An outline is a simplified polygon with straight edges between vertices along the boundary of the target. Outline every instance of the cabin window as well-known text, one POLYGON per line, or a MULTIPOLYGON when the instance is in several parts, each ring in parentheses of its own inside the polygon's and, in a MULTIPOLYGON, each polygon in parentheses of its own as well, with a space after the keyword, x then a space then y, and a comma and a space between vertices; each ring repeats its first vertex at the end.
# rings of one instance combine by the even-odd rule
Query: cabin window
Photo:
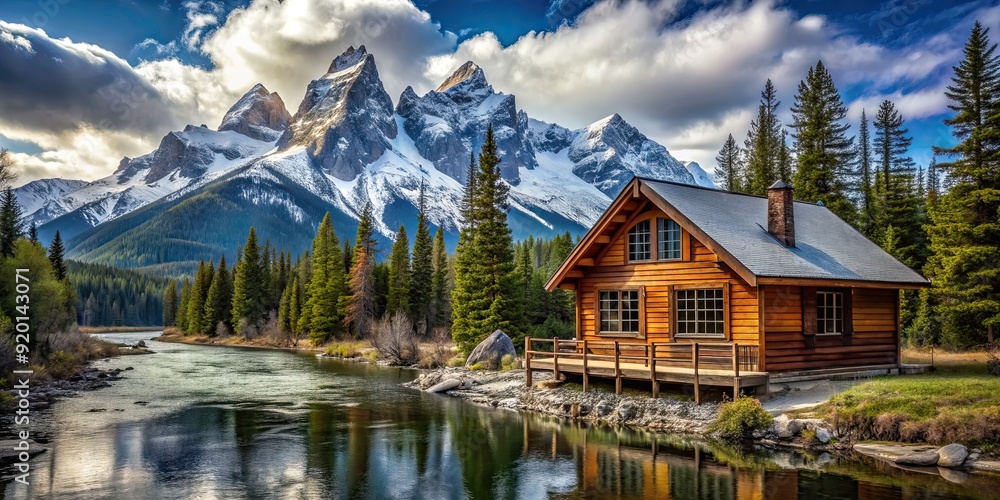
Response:
POLYGON ((681 231, 680 227, 673 219, 657 218, 657 225, 658 260, 678 260, 682 258, 681 245, 681 231))
POLYGON ((844 333, 844 294, 841 292, 823 291, 818 291, 816 303, 817 307, 817 334, 840 334, 844 333))
POLYGON ((628 233, 629 248, 628 256, 630 261, 646 261, 651 260, 651 233, 649 220, 645 220, 637 223, 628 233))
POLYGON ((640 334, 640 295, 639 290, 608 290, 610 291, 599 291, 600 334, 640 334))
POLYGON ((692 336, 725 337, 725 294, 722 288, 714 289, 689 289, 675 290, 675 303, 677 336, 692 336))

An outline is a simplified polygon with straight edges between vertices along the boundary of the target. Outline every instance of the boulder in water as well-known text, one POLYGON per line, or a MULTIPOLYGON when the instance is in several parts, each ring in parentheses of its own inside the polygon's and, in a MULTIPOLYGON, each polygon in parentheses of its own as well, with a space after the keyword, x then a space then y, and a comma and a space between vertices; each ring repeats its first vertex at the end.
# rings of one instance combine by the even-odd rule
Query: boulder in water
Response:
POLYGON ((480 367, 488 369, 498 369, 501 365, 501 360, 504 355, 516 356, 516 352, 512 340, 501 330, 496 330, 473 349, 467 358, 465 365, 467 368, 478 364, 480 367))

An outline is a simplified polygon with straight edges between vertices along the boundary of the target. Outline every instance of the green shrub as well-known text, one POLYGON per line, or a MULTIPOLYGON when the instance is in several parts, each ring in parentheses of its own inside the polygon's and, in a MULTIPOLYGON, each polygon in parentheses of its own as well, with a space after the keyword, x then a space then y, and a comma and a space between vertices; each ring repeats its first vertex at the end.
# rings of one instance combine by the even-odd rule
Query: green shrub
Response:
POLYGON ((749 396, 739 396, 735 400, 723 402, 718 417, 708 427, 709 432, 717 435, 721 438, 730 441, 739 441, 751 438, 755 431, 768 429, 773 421, 773 416, 765 410, 757 399, 749 396))
POLYGON ((463 367, 466 361, 466 357, 460 354, 452 358, 447 362, 447 366, 452 367, 463 367))
POLYGON ((512 370, 516 368, 516 358, 512 355, 508 354, 501 357, 501 371, 508 371, 512 370))
POLYGON ((475 371, 484 370, 488 368, 487 364, 482 362, 478 362, 470 366, 469 369, 475 371))
POLYGON ((346 342, 336 342, 327 346, 326 351, 326 355, 335 357, 350 358, 361 356, 361 350, 364 346, 364 343, 346 342))

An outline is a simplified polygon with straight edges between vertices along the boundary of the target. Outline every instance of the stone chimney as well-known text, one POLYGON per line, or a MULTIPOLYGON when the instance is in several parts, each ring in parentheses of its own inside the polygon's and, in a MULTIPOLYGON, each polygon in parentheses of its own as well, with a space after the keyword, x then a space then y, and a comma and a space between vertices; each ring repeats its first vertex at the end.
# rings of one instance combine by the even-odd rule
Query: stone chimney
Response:
POLYGON ((768 188, 768 232, 784 245, 788 247, 795 247, 793 188, 788 184, 780 180, 768 188))

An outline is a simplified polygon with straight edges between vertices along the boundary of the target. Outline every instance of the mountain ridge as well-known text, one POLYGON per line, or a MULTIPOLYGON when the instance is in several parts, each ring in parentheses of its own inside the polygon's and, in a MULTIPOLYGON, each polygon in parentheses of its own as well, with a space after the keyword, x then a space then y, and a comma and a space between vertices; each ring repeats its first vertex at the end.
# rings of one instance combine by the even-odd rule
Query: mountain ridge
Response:
POLYGON ((89 183, 61 180, 37 181, 17 194, 37 208, 28 215, 39 224, 43 240, 59 229, 69 241, 69 255, 86 261, 111 262, 115 251, 137 257, 114 263, 133 268, 205 259, 238 245, 247 228, 236 230, 220 239, 208 234, 194 222, 177 223, 170 217, 192 217, 192 204, 210 205, 219 213, 202 215, 254 223, 237 212, 273 211, 266 217, 282 217, 288 224, 273 223, 273 240, 306 245, 301 234, 312 234, 322 210, 334 212, 341 223, 337 232, 349 238, 364 205, 371 202, 379 236, 387 243, 401 224, 412 230, 420 186, 428 190, 428 222, 445 229, 453 245, 461 216, 458 209, 470 156, 477 153, 487 126, 493 126, 501 154, 501 173, 511 188, 510 222, 516 238, 569 232, 579 234, 593 224, 622 186, 635 175, 695 184, 696 180, 686 165, 673 158, 666 148, 645 136, 616 113, 577 130, 533 119, 516 106, 516 96, 494 91, 481 67, 469 60, 434 89, 421 96, 407 86, 394 107, 382 84, 374 57, 361 45, 334 58, 327 73, 310 83, 296 113, 291 116, 279 96, 258 83, 233 104, 217 130, 191 126, 166 134, 156 150, 136 158, 124 158, 111 176, 89 183), (174 233, 155 242, 148 224, 174 228, 174 233), (170 245, 191 250, 172 253, 170 245))

